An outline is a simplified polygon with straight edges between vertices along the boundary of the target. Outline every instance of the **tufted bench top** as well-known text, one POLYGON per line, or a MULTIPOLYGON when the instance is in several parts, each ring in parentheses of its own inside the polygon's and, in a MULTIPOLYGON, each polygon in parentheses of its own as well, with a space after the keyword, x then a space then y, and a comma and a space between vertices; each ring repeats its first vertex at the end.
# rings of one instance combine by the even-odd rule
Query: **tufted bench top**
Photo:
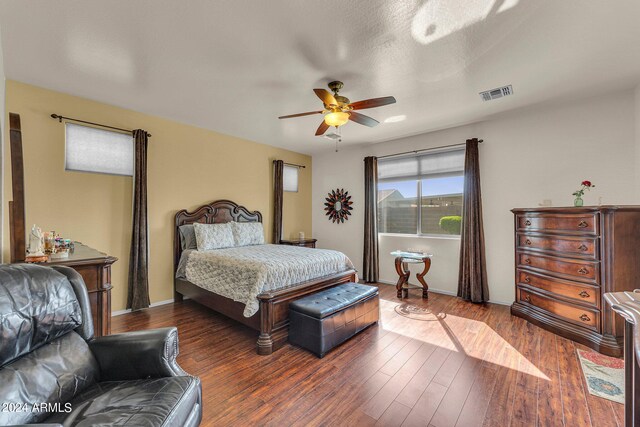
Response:
POLYGON ((363 285, 350 282, 327 289, 310 295, 290 303, 289 308, 290 309, 317 319, 321 319, 331 315, 347 307, 378 293, 378 288, 374 286, 363 285))

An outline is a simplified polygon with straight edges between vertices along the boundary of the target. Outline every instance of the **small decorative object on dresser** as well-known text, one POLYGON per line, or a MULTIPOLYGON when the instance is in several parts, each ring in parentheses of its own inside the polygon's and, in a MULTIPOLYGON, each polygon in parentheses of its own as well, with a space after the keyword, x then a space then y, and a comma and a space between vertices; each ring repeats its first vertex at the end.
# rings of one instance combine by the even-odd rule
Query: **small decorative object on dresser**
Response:
POLYGON ((343 189, 337 189, 331 191, 325 199, 326 200, 324 209, 329 220, 330 220, 334 223, 344 223, 344 221, 348 220, 351 213, 353 201, 352 203, 351 198, 348 192, 343 189))
POLYGON ((624 320, 615 317, 611 307, 604 303, 604 293, 631 290, 639 286, 637 279, 640 275, 640 206, 598 206, 600 207, 513 209, 515 220, 515 274, 516 300, 510 309, 513 314, 560 335, 587 345, 599 352, 612 356, 621 356, 623 348, 624 320))
POLYGON ((581 188, 573 193, 571 193, 575 196, 574 205, 576 207, 582 207, 584 203, 582 198, 584 194, 585 191, 595 187, 595 185, 592 185, 591 181, 587 180, 584 180, 581 184, 581 188))
POLYGON ((34 224, 32 227, 29 237, 28 248, 28 254, 26 257, 25 261, 29 263, 38 262, 42 262, 47 260, 47 256, 44 252, 44 245, 43 234, 40 227, 34 224))
POLYGON ((299 238, 301 239, 293 240, 280 240, 280 244, 305 247, 314 248, 315 248, 317 240, 318 239, 309 239, 299 238))

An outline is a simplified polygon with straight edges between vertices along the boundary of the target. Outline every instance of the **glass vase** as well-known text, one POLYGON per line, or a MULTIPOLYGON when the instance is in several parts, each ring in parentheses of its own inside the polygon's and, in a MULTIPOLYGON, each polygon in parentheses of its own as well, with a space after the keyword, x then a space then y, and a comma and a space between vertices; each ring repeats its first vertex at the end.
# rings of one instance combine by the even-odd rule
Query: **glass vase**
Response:
POLYGON ((577 207, 582 207, 584 203, 582 197, 578 196, 577 195, 574 201, 574 206, 577 207))

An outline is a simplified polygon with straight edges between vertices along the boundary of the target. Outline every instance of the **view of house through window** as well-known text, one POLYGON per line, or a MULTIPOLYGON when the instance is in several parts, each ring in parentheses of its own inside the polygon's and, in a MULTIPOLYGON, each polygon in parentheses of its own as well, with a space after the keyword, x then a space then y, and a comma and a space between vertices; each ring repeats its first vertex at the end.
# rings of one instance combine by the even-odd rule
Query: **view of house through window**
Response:
POLYGON ((378 233, 388 233, 426 235, 460 235, 464 178, 463 174, 464 158, 464 150, 454 151, 440 152, 407 158, 383 160, 379 162, 378 206, 378 233))

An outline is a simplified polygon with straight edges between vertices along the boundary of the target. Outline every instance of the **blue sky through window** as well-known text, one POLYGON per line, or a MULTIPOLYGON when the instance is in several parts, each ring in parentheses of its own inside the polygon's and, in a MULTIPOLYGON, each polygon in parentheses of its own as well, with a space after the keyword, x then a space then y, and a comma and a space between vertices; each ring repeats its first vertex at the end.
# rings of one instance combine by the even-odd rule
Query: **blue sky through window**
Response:
MULTIPOLYGON (((449 194, 463 194, 464 176, 454 176, 452 177, 444 177, 424 179, 422 186, 422 192, 424 197, 449 194)), ((416 197, 417 186, 415 180, 411 180, 407 181, 386 182, 378 184, 378 190, 397 189, 405 198, 410 197, 416 197)))

